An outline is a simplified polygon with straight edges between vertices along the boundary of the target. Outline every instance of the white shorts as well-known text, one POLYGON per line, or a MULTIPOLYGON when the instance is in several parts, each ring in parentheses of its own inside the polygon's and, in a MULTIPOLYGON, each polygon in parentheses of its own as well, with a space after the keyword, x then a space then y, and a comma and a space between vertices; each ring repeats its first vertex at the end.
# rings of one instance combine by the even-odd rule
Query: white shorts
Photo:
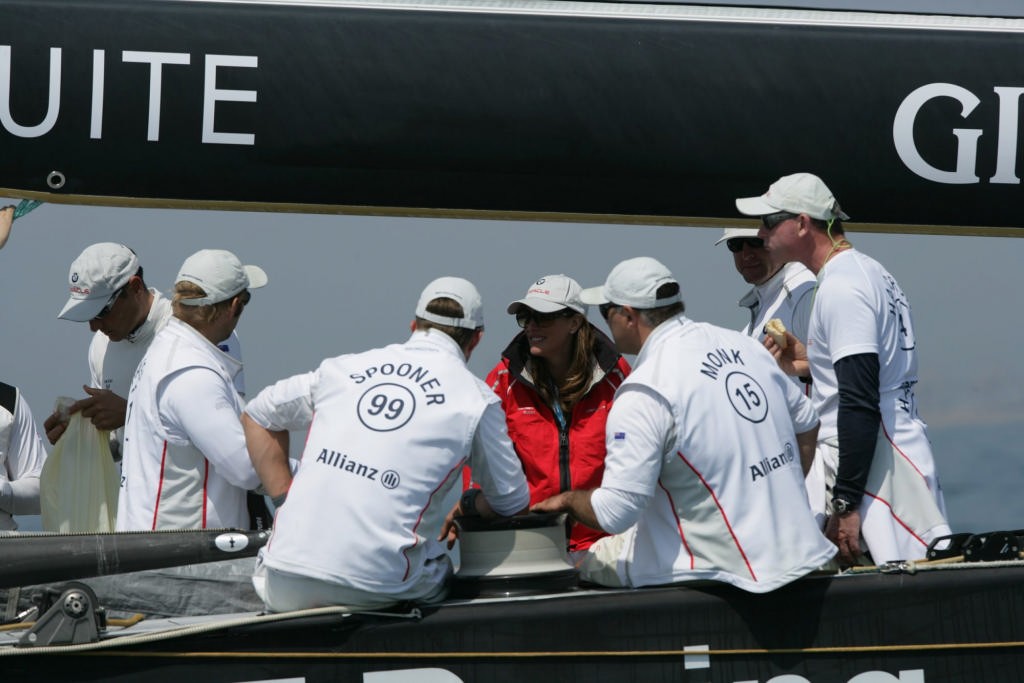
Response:
POLYGON ((382 609, 404 601, 414 601, 422 603, 440 602, 447 596, 449 587, 448 579, 452 576, 453 571, 450 559, 447 555, 428 561, 428 568, 423 574, 425 580, 400 594, 388 594, 368 592, 339 584, 270 568, 259 560, 252 578, 255 591, 264 602, 268 610, 274 612, 284 612, 328 606, 344 607, 353 612, 382 609))
POLYGON ((608 587, 621 587, 629 585, 620 561, 630 531, 622 533, 603 537, 594 542, 587 550, 574 553, 573 558, 578 569, 580 580, 608 587))

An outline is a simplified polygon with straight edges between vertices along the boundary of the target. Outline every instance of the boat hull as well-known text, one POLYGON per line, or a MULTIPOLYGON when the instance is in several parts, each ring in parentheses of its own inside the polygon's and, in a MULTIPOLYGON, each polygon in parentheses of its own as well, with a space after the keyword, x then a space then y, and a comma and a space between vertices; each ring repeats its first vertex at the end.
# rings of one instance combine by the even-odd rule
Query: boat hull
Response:
POLYGON ((279 679, 309 681, 619 681, 812 682, 905 683, 1024 680, 1024 567, 808 578, 766 595, 748 594, 728 586, 669 587, 624 591, 581 591, 558 596, 454 602, 422 610, 422 619, 374 615, 308 617, 254 624, 176 639, 80 653, 8 657, 3 668, 12 675, 35 675, 49 681, 181 681, 193 677, 206 681, 236 682, 279 679), (398 678, 383 678, 384 671, 399 672, 398 678))

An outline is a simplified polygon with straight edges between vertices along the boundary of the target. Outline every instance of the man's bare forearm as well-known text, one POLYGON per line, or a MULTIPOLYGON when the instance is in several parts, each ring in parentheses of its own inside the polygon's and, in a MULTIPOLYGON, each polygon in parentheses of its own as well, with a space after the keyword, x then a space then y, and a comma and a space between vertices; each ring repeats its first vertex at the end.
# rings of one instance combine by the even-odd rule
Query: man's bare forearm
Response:
POLYGON ((272 431, 264 428, 243 412, 242 421, 249 456, 267 494, 272 498, 276 499, 286 494, 293 478, 288 457, 289 449, 289 433, 285 431, 272 431))

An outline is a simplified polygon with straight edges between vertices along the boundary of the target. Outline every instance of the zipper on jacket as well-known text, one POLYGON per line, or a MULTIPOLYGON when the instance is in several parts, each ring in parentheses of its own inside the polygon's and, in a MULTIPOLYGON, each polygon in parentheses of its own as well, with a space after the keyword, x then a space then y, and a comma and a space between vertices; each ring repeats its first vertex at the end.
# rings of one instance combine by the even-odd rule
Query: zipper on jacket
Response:
POLYGON ((560 483, 561 491, 569 491, 572 487, 569 455, 569 425, 565 422, 559 422, 559 457, 560 483))
POLYGON ((552 381, 550 387, 553 399, 551 408, 555 416, 559 435, 559 453, 560 489, 561 493, 572 489, 571 475, 569 467, 569 421, 566 417, 562 408, 557 387, 552 381))
MULTIPOLYGON (((556 400, 556 413, 559 430, 559 454, 560 488, 562 492, 572 489, 570 465, 569 432, 569 422, 565 418, 559 404, 556 400)), ((572 542, 573 522, 571 517, 567 515, 564 523, 567 549, 571 548, 572 542)))

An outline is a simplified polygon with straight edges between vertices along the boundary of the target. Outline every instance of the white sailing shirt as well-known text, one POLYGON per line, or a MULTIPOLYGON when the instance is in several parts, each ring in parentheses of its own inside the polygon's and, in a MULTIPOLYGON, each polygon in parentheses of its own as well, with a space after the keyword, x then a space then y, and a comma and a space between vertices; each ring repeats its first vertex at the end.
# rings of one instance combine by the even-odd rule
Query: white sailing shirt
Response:
POLYGON ((200 528, 249 528, 246 493, 260 485, 248 455, 240 420, 242 401, 232 382, 240 367, 239 362, 219 349, 188 324, 172 317, 155 337, 137 369, 129 394, 117 522, 117 531, 200 528))
MULTIPOLYGON (((93 334, 88 352, 88 360, 90 375, 89 386, 109 390, 120 397, 127 397, 135 371, 155 336, 166 324, 172 315, 172 302, 155 289, 149 288, 154 298, 146 319, 140 327, 122 341, 111 343, 108 337, 99 330, 93 334)), ((218 346, 241 363, 241 347, 236 335, 233 331, 231 336, 218 346)), ((119 454, 124 432, 123 427, 111 432, 111 446, 115 455, 119 454)), ((244 375, 240 370, 233 380, 237 391, 244 396, 244 375)))
POLYGON ((742 329, 742 333, 760 341, 764 339, 764 328, 767 321, 777 317, 793 335, 802 341, 806 341, 814 288, 816 284, 816 278, 805 266, 797 262, 791 262, 786 264, 767 281, 754 287, 739 301, 739 305, 750 309, 751 321, 742 329))
MULTIPOLYGON (((765 339, 764 327, 769 320, 776 318, 800 341, 806 343, 810 317, 817 281, 813 273, 799 262, 789 262, 764 283, 756 286, 738 303, 750 309, 751 321, 743 328, 742 333, 759 341, 765 339)), ((805 478, 805 487, 812 510, 820 520, 824 520, 825 496, 825 477, 820 459, 816 458, 809 473, 805 478)), ((790 376, 790 380, 807 396, 812 388, 795 376, 790 376)))
POLYGON ((423 586, 425 595, 438 586, 445 576, 425 577, 423 573, 443 564, 426 562, 446 552, 436 539, 448 509, 444 504, 446 493, 461 482, 463 465, 469 464, 493 508, 501 515, 513 514, 528 504, 529 492, 520 464, 511 445, 498 399, 484 382, 470 374, 460 347, 444 332, 416 331, 406 343, 325 360, 316 371, 286 379, 262 391, 248 405, 245 412, 259 424, 271 430, 309 429, 302 458, 284 505, 276 513, 272 539, 261 555, 268 568, 378 594, 404 594, 412 587, 423 586))
MULTIPOLYGON (((818 530, 806 499, 796 435, 814 428, 818 418, 810 403, 779 369, 771 355, 756 341, 739 333, 678 316, 660 324, 645 341, 631 374, 619 388, 607 422, 607 458, 601 489, 609 488, 647 498, 635 524, 616 540, 601 539, 595 546, 608 542, 622 548, 615 568, 622 585, 646 586, 698 579, 720 580, 751 592, 767 592, 796 579, 825 563, 837 550, 818 530)), ((592 502, 599 521, 604 525, 601 497, 596 492, 592 502)))
POLYGON ((819 285, 809 327, 807 351, 813 381, 812 398, 821 417, 819 454, 837 460, 837 420, 839 396, 834 363, 845 357, 860 354, 878 354, 879 364, 879 398, 882 423, 861 509, 863 535, 875 562, 923 558, 929 542, 937 536, 949 534, 943 497, 924 422, 918 416, 914 389, 918 380, 916 339, 909 301, 892 275, 877 261, 852 248, 833 255, 818 274, 819 285))

